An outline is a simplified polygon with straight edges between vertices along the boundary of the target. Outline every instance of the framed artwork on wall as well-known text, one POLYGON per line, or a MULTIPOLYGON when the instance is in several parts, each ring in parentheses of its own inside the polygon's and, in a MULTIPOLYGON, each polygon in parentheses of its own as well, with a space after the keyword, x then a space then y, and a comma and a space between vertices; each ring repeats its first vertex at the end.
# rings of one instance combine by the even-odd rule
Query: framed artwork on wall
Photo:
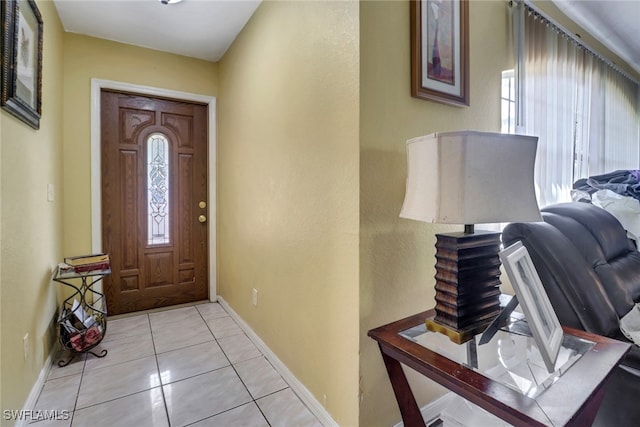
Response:
POLYGON ((34 0, 1 0, 2 24, 2 56, 1 107, 35 129, 39 129, 41 113, 43 24, 41 15, 34 0))
POLYGON ((456 106, 469 106, 469 51, 468 0, 410 0, 411 29, 411 93, 413 97, 434 101, 456 106))

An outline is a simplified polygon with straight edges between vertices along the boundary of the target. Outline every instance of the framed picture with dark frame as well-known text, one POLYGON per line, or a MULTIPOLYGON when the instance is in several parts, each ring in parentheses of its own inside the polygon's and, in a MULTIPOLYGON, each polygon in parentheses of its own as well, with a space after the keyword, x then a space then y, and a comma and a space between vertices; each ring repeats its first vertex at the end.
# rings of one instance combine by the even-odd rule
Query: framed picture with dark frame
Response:
POLYGON ((468 24, 469 6, 468 0, 410 0, 411 29, 411 95, 417 98, 439 102, 455 106, 469 106, 469 28, 468 24))
POLYGON ((1 0, 2 36, 2 57, 1 104, 2 108, 14 115, 35 129, 39 129, 41 115, 42 73, 43 20, 34 0, 1 0))
POLYGON ((563 338, 563 330, 555 313, 528 252, 521 242, 517 242, 500 252, 501 259, 523 311, 532 334, 535 340, 548 372, 554 372, 555 364, 563 338))

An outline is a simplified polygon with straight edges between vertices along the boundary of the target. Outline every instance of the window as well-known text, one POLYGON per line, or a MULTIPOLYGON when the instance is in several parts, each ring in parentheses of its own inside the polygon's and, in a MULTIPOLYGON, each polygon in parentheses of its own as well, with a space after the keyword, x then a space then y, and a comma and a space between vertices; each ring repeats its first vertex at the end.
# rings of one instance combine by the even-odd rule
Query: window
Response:
POLYGON ((169 227, 170 216, 169 215, 169 200, 170 196, 169 185, 169 158, 170 160, 168 139, 164 135, 157 133, 150 135, 146 142, 147 156, 147 164, 148 230, 148 245, 166 244, 170 242, 169 227))
POLYGON ((515 86, 514 69, 509 70, 502 71, 501 102, 501 133, 515 133, 515 86))
MULTIPOLYGON (((527 5, 514 2, 514 20, 516 55, 515 85, 515 108, 513 114, 518 119, 514 128, 517 132, 539 137, 535 175, 537 196, 541 207, 558 202, 570 201, 573 183, 579 179, 611 172, 619 169, 628 170, 640 169, 640 92, 638 83, 582 45, 527 5)), ((503 95, 503 108, 509 107, 509 112, 503 111, 503 125, 510 126, 511 110, 503 95)), ((505 89, 505 79, 503 75, 503 94, 505 89)))

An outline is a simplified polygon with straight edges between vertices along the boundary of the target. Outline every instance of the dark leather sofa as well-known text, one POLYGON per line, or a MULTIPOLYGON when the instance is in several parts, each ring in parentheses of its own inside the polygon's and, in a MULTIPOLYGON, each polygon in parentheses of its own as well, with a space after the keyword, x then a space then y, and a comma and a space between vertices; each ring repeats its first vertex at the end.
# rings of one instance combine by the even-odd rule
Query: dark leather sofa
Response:
MULTIPOLYGON (((516 241, 522 241, 529 253, 561 324, 628 342, 619 329, 619 319, 631 310, 635 303, 640 301, 640 254, 617 219, 602 208, 586 203, 575 202, 554 205, 541 209, 544 222, 530 223, 511 223, 504 229, 502 237, 505 248, 516 241)), ((593 425, 605 427, 640 426, 640 348, 634 345, 619 367, 614 372, 607 386, 604 400, 593 425)))

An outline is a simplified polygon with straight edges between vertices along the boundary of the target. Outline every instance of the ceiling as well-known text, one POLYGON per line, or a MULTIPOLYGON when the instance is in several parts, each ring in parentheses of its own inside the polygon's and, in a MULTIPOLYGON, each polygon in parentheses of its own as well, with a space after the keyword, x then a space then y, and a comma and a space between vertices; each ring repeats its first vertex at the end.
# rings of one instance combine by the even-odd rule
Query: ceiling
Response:
POLYGON ((259 5, 261 0, 187 0, 173 4, 163 4, 158 0, 53 0, 65 31, 91 36, 215 62, 221 58, 259 5))
POLYGON ((603 44, 627 62, 636 72, 640 73, 640 37, 638 37, 638 26, 640 22, 640 1, 634 0, 553 0, 555 5, 578 25, 584 28, 603 44))
MULTIPOLYGON (((66 31, 87 35, 216 62, 221 58, 259 5, 261 0, 184 0, 179 3, 166 5, 157 0, 54 0, 57 9, 66 31)), ((557 7, 576 23, 588 31, 640 73, 640 39, 637 35, 637 28, 640 21, 640 0, 553 0, 557 7)))

